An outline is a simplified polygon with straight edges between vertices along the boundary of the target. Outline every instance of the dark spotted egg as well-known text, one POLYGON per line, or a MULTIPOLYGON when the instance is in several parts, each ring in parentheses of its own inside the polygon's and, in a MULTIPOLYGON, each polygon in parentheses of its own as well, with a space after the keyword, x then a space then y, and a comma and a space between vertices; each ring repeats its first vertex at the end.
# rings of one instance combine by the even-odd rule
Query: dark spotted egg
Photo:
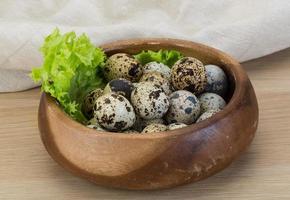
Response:
POLYGON ((84 101, 82 106, 82 110, 85 115, 86 116, 91 119, 93 116, 93 109, 96 99, 100 97, 103 93, 103 90, 99 88, 96 89, 88 93, 84 99, 84 101))
POLYGON ((184 90, 179 90, 174 92, 169 96, 170 106, 167 113, 165 117, 167 122, 170 124, 170 123, 174 123, 178 122, 181 123, 190 124, 194 122, 198 117, 200 113, 200 104, 198 99, 195 95, 188 91, 184 90))
POLYGON ((205 89, 206 93, 207 92, 215 93, 221 96, 225 96, 226 93, 228 88, 228 82, 227 77, 224 71, 219 67, 215 65, 206 65, 205 68, 207 76, 207 83, 205 89))
POLYGON ((205 68, 202 62, 195 58, 191 57, 184 57, 176 62, 173 66, 171 70, 171 81, 175 89, 180 90, 187 90, 195 94, 197 94, 201 93, 204 89, 207 81, 206 76, 205 68))
POLYGON ((124 78, 133 82, 138 81, 140 78, 142 74, 142 67, 140 63, 135 59, 131 55, 123 53, 117 53, 108 58, 108 59, 105 64, 104 69, 104 74, 106 79, 110 81, 111 80, 120 78, 124 78))
POLYGON ((212 116, 220 111, 220 109, 212 109, 214 110, 209 110, 205 112, 198 118, 196 122, 199 122, 211 117, 212 116))
POLYGON ((115 93, 108 93, 98 98, 94 107, 94 115, 100 125, 105 128, 112 131, 121 131, 130 128, 135 122, 136 118, 134 110, 132 106, 128 100, 123 96, 115 93))
POLYGON ((160 124, 164 124, 165 122, 162 118, 152 119, 143 119, 137 115, 136 116, 136 121, 132 128, 137 131, 141 132, 145 127, 151 124, 156 123, 160 124))
POLYGON ((220 110, 224 108, 226 104, 225 100, 220 96, 214 93, 203 93, 203 94, 199 96, 199 100, 201 105, 201 112, 203 113, 207 111, 207 110, 211 110, 220 109, 220 110))
POLYGON ((110 81, 106 86, 104 89, 104 94, 110 93, 111 92, 115 92, 126 97, 128 99, 130 99, 131 93, 134 88, 133 83, 125 79, 121 78, 117 79, 115 79, 110 81))
POLYGON ((136 112, 141 118, 146 119, 151 119, 162 118, 167 111, 169 107, 169 101, 167 96, 163 90, 160 87, 149 82, 142 82, 142 84, 139 84, 133 91, 131 95, 131 102, 136 112))
POLYGON ((177 122, 178 123, 173 123, 168 125, 168 130, 173 130, 183 128, 187 126, 186 124, 177 122))
POLYGON ((147 126, 143 129, 142 133, 149 133, 158 132, 165 131, 167 130, 167 126, 163 124, 154 123, 152 124, 151 124, 147 126))
POLYGON ((159 72, 154 71, 152 72, 144 73, 140 79, 140 82, 150 82, 155 84, 161 87, 166 94, 169 95, 171 92, 171 85, 169 79, 167 79, 164 75, 159 72))
POLYGON ((162 74, 168 79, 170 79, 171 73, 171 72, 170 68, 162 63, 160 63, 153 61, 155 62, 150 62, 143 66, 143 73, 146 74, 144 73, 154 72, 158 72, 162 74))

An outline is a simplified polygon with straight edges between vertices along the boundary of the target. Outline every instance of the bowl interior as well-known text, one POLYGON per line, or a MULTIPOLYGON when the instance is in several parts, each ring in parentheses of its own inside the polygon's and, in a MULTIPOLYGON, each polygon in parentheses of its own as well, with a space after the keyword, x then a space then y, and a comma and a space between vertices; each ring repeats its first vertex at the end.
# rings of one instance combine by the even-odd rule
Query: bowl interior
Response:
POLYGON ((121 41, 108 44, 101 46, 104 48, 105 52, 108 57, 114 54, 118 53, 122 53, 135 54, 139 53, 143 50, 150 50, 157 51, 161 49, 166 50, 176 50, 180 52, 185 56, 193 57, 199 59, 205 65, 212 64, 220 66, 226 74, 229 82, 229 87, 227 93, 224 97, 226 102, 229 102, 233 95, 235 88, 236 82, 235 75, 229 61, 225 58, 224 54, 215 49, 199 44, 193 43, 186 41, 170 39, 150 39, 143 42, 139 42, 121 41), (195 45, 197 48, 190 47, 190 43, 195 45))
MULTIPOLYGON (((135 138, 146 139, 174 137, 176 135, 189 133, 202 129, 223 118, 235 109, 235 108, 240 102, 245 91, 243 80, 247 77, 245 73, 238 62, 226 54, 216 49, 200 44, 188 41, 172 39, 163 39, 156 38, 152 39, 134 39, 118 41, 99 46, 103 49, 107 56, 110 56, 116 53, 121 53, 136 54, 144 50, 150 50, 157 51, 161 49, 168 50, 176 50, 180 52, 185 56, 189 56, 194 57, 202 61, 204 65, 213 64, 220 66, 224 70, 227 75, 229 83, 228 93, 225 97, 227 104, 223 110, 209 118, 198 123, 182 128, 182 131, 179 129, 163 132, 143 134, 117 134, 112 132, 98 131, 97 137, 109 137, 113 136, 119 138, 128 138, 133 139, 135 138)), ((74 120, 69 117, 65 117, 66 123, 69 123, 72 128, 75 128, 82 132, 95 135, 96 130, 90 129, 74 120)), ((53 105, 58 108, 59 115, 63 115, 65 113, 57 105, 53 105)))

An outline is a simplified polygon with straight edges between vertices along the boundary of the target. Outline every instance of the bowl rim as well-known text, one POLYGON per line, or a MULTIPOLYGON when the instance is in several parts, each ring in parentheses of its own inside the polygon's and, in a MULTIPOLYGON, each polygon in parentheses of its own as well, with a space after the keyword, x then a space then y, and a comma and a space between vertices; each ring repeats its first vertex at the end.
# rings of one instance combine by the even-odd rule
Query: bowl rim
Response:
POLYGON ((134 45, 140 45, 145 44, 149 45, 164 44, 169 44, 170 46, 190 48, 194 49, 199 48, 204 50, 202 51, 207 51, 212 52, 221 58, 221 60, 227 64, 225 65, 231 65, 230 70, 232 78, 235 83, 235 87, 232 96, 226 106, 222 110, 211 117, 200 122, 192 124, 180 129, 170 130, 158 132, 142 134, 134 133, 121 133, 105 131, 99 131, 90 128, 76 121, 70 117, 60 108, 55 99, 48 94, 43 91, 43 96, 47 101, 50 111, 54 112, 57 116, 62 116, 63 123, 68 124, 72 128, 78 129, 80 134, 89 134, 90 136, 94 135, 96 137, 113 137, 121 139, 144 139, 169 138, 176 137, 180 135, 184 135, 191 134, 197 130, 201 130, 214 124, 218 121, 223 119, 237 108, 241 102, 242 98, 245 94, 247 76, 240 63, 230 56, 223 52, 219 50, 209 46, 202 44, 186 40, 175 39, 167 38, 133 38, 135 39, 119 40, 101 45, 100 46, 105 52, 111 50, 121 47, 125 48, 134 45))

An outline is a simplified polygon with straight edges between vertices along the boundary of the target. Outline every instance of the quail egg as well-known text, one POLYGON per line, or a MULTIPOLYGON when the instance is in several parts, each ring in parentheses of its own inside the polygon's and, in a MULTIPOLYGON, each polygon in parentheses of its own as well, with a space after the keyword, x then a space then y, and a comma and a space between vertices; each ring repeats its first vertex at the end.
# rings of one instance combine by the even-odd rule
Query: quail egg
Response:
POLYGON ((199 98, 200 103, 201 107, 201 113, 203 113, 207 111, 208 110, 223 109, 225 107, 226 103, 224 99, 220 96, 214 93, 203 93, 199 98))
POLYGON ((149 133, 158 132, 165 131, 167 130, 167 126, 163 124, 154 123, 152 124, 151 124, 147 126, 143 129, 142 133, 149 133))
POLYGON ((187 125, 183 123, 173 123, 168 125, 168 130, 173 130, 186 127, 187 125))
POLYGON ((155 62, 150 62, 143 66, 143 73, 156 72, 158 72, 162 74, 168 79, 170 79, 171 73, 171 72, 170 68, 162 63, 160 63, 153 61, 155 62))
POLYGON ((206 85, 207 80, 206 75, 205 68, 202 62, 195 58, 191 57, 184 57, 176 62, 173 66, 171 70, 171 81, 175 89, 180 90, 187 90, 195 94, 197 94, 201 93, 204 89, 206 85))
POLYGON ((169 80, 162 74, 158 72, 150 72, 143 74, 143 75, 140 80, 140 82, 150 82, 157 85, 161 87, 166 94, 169 95, 171 92, 171 85, 169 80))
POLYGON ((200 104, 198 99, 195 95, 188 91, 184 90, 179 90, 174 92, 169 96, 170 106, 167 113, 165 117, 167 122, 170 124, 171 123, 176 123, 176 122, 188 124, 194 123, 200 113, 200 104))
POLYGON ((137 114, 136 119, 136 121, 132 128, 135 130, 140 131, 141 131, 147 126, 154 123, 163 124, 165 123, 163 119, 162 118, 152 119, 144 119, 140 118, 137 114))
POLYGON ((139 84, 133 91, 131 95, 131 102, 136 112, 141 118, 146 119, 151 119, 162 118, 167 111, 169 107, 169 101, 167 96, 163 90, 159 87, 149 82, 142 82, 142 84, 139 84))
POLYGON ((212 116, 220 111, 220 109, 212 109, 214 110, 209 110, 205 112, 198 118, 196 122, 199 122, 211 117, 212 116))
POLYGON ((125 79, 121 78, 117 79, 112 80, 108 83, 104 89, 104 94, 110 93, 111 92, 115 92, 126 97, 128 99, 130 99, 131 93, 134 88, 133 84, 129 81, 125 79))
POLYGON ((104 69, 104 74, 107 80, 111 80, 119 78, 124 78, 133 82, 138 81, 140 78, 142 74, 142 67, 140 63, 130 55, 129 54, 121 53, 117 53, 108 58, 108 59, 105 64, 104 69))
POLYGON ((131 127, 135 122, 136 118, 134 110, 132 106, 128 100, 124 97, 121 95, 114 93, 109 93, 104 95, 103 95, 97 99, 94 108, 94 115, 101 126, 109 130, 115 131, 119 131, 127 129, 131 127))
POLYGON ((99 88, 96 89, 88 93, 84 99, 83 105, 82 106, 82 110, 86 117, 87 116, 88 118, 92 118, 93 116, 93 107, 97 98, 98 98, 103 94, 103 90, 99 88))
POLYGON ((228 82, 227 77, 224 71, 219 67, 215 65, 206 65, 205 67, 207 78, 207 83, 205 89, 206 93, 207 92, 215 93, 221 96, 223 96, 226 94, 228 87, 228 82))

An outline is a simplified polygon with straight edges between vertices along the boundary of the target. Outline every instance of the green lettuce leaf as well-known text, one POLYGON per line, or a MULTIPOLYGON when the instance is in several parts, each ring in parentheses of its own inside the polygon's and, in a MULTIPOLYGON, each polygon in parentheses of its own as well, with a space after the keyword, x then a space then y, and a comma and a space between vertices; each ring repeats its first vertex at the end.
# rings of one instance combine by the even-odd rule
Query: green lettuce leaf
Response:
POLYGON ((104 53, 100 48, 96 48, 90 41, 87 35, 83 34, 78 37, 73 31, 62 35, 57 28, 55 29, 52 34, 48 35, 45 39, 44 43, 40 50, 41 50, 44 59, 42 66, 39 68, 33 68, 31 75, 32 79, 36 82, 42 82, 42 90, 47 93, 56 98, 66 113, 79 122, 85 122, 86 119, 81 111, 82 101, 85 95, 91 90, 98 87, 102 87, 104 84, 102 73, 102 68, 104 64, 106 57, 104 53))
POLYGON ((154 61, 165 64, 166 65, 170 67, 177 61, 183 57, 184 57, 180 52, 173 50, 160 50, 156 52, 154 51, 149 50, 147 51, 142 51, 141 53, 134 55, 135 58, 143 65, 144 65, 150 62, 154 61))

